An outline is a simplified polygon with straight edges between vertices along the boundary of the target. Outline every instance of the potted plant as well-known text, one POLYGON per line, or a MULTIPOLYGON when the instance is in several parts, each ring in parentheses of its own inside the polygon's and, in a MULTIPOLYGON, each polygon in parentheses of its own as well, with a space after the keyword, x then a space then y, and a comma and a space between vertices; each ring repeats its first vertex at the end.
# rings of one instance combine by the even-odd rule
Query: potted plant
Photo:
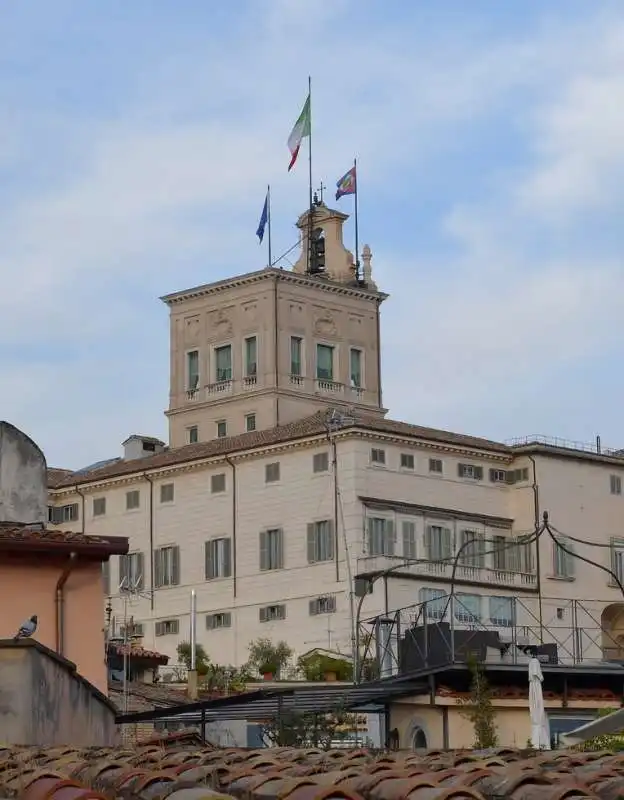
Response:
POLYGON ((286 665, 294 653, 285 641, 280 641, 275 644, 268 638, 260 638, 250 643, 249 650, 249 664, 255 668, 264 680, 268 681, 279 677, 281 671, 286 665))
POLYGON ((308 681, 325 681, 330 682, 337 681, 351 681, 353 678, 353 670, 352 665, 349 660, 337 653, 316 650, 303 655, 299 658, 298 665, 300 670, 308 681))

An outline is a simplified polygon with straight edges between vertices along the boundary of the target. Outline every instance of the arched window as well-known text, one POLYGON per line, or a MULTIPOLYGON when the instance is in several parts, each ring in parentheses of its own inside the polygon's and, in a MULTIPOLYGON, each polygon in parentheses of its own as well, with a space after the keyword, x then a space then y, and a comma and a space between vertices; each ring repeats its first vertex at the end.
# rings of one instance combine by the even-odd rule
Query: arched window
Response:
POLYGON ((412 745, 413 749, 426 749, 428 745, 426 735, 424 731, 421 727, 417 727, 413 729, 412 740, 412 745))

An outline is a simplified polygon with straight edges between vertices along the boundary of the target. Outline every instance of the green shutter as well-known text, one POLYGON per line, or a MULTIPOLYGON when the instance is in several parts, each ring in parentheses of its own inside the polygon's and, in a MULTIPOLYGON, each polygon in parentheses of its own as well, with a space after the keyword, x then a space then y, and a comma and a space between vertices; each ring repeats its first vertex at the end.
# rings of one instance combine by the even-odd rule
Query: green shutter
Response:
POLYGON ((316 544, 315 527, 314 523, 307 523, 307 560, 310 565, 317 562, 316 544))
POLYGON ((145 584, 145 561, 144 554, 141 552, 137 554, 137 578, 138 578, 136 587, 138 591, 143 591, 145 584))
POLYGON ((180 585, 180 550, 179 546, 174 546, 172 549, 172 585, 180 585))
POLYGON ((230 538, 225 538, 223 541, 223 567, 224 577, 231 577, 232 573, 232 542, 230 538))
POLYGON ((259 552, 260 570, 267 570, 269 558, 268 557, 268 552, 267 531, 261 531, 259 538, 259 552))

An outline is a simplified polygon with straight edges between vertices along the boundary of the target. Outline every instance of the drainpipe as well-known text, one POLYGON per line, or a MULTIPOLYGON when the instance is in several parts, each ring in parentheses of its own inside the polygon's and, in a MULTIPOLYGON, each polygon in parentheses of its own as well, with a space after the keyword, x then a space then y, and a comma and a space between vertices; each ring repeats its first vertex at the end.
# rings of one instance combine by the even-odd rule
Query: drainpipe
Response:
POLYGON ((147 473, 144 473, 144 477, 150 486, 149 495, 149 541, 150 573, 150 602, 151 610, 154 611, 154 596, 155 592, 154 579, 154 496, 154 485, 153 480, 149 477, 147 473))
POLYGON ((77 557, 76 552, 71 552, 68 561, 63 570, 56 584, 56 652, 63 657, 64 653, 64 634, 65 630, 64 619, 64 587, 75 564, 77 557))
MULTIPOLYGON (((543 643, 543 603, 541 578, 540 537, 535 542, 536 552, 536 566, 537 578, 538 600, 538 612, 540 636, 540 643, 543 643)), ((528 457, 532 465, 533 480, 532 487, 534 499, 534 523, 536 531, 540 528, 540 511, 539 486, 537 481, 536 462, 534 457, 529 454, 528 457)))
POLYGON ((78 485, 75 485, 75 490, 77 494, 81 497, 81 533, 85 535, 85 527, 86 523, 85 514, 86 501, 84 493, 80 489, 78 485))
POLYGON ((232 517, 231 525, 232 537, 231 557, 232 561, 233 597, 237 598, 237 548, 236 544, 237 530, 237 507, 236 503, 237 489, 237 477, 236 466, 229 456, 225 454, 224 459, 228 463, 232 470, 232 509, 231 513, 232 517))

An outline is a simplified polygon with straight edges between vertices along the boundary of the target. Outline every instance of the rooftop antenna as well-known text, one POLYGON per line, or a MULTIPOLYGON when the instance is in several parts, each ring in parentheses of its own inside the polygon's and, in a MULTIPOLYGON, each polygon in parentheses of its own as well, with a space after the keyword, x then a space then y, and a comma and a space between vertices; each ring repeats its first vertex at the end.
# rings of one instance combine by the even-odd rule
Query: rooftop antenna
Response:
POLYGON ((143 575, 140 573, 132 577, 126 576, 123 577, 118 586, 119 595, 123 598, 124 607, 123 640, 122 648, 123 668, 123 706, 124 714, 128 714, 128 702, 129 696, 128 677, 129 655, 129 621, 134 632, 134 619, 133 614, 128 618, 128 606, 131 599, 151 599, 151 594, 142 590, 143 575))

